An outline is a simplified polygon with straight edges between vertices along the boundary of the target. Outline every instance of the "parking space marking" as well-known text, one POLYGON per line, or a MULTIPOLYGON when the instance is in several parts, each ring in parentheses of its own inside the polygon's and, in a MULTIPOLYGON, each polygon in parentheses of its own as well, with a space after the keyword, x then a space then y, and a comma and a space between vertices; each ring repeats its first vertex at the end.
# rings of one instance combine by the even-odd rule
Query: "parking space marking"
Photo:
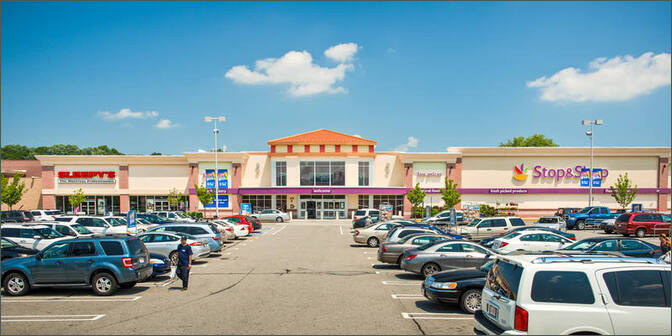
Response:
POLYGON ((85 321, 95 321, 107 315, 104 314, 100 314, 96 315, 24 315, 2 316, 0 318, 1 322, 62 322, 85 321))
POLYGON ((421 284, 423 282, 421 281, 405 281, 401 280, 403 281, 381 281, 383 285, 410 285, 417 286, 421 284))
POLYGON ((445 320, 474 320, 473 316, 469 316, 465 314, 455 313, 402 313, 402 317, 406 319, 422 319, 445 320))
POLYGON ((275 235, 277 234, 283 230, 288 226, 286 225, 285 225, 278 230, 271 235, 275 235))
POLYGON ((373 257, 367 257, 368 260, 372 260, 376 258, 373 257))
POLYGON ((343 235, 344 233, 341 225, 339 225, 340 234, 343 235))
POLYGON ((141 296, 133 296, 131 297, 103 297, 99 298, 93 297, 50 297, 28 298, 24 298, 20 299, 16 298, 2 300, 3 303, 22 303, 45 302, 127 302, 136 301, 143 297, 141 296))
POLYGON ((377 254, 377 252, 363 252, 363 254, 377 254))
POLYGON ((394 299, 416 299, 414 300, 420 299, 424 299, 426 298, 422 295, 414 294, 391 294, 391 298, 394 299))
POLYGON ((162 287, 164 287, 168 285, 169 285, 177 280, 177 278, 172 278, 174 279, 170 279, 162 283, 161 284, 162 287))

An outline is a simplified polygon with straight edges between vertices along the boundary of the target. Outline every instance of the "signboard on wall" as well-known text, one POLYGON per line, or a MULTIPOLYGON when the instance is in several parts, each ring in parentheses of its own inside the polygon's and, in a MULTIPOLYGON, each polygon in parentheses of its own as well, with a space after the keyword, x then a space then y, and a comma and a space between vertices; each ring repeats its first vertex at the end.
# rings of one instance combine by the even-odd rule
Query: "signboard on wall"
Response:
POLYGON ((251 203, 242 203, 241 206, 241 215, 248 216, 251 214, 251 203))
POLYGON ((58 183, 69 184, 112 184, 116 183, 116 172, 112 171, 59 171, 58 174, 58 183))
POLYGON ((127 233, 131 235, 135 235, 137 233, 136 218, 135 210, 129 210, 127 214, 127 233))
MULTIPOLYGON (((229 195, 218 195, 219 205, 218 203, 218 208, 228 208, 229 206, 229 195)), ((211 204, 205 205, 205 208, 215 208, 215 202, 213 198, 213 202, 211 204)))
MULTIPOLYGON (((603 173, 603 169, 599 168, 593 168, 592 177, 592 187, 601 187, 602 178, 604 174, 603 173)), ((582 168, 580 175, 580 187, 587 187, 590 185, 589 168, 582 168)))
MULTIPOLYGON (((204 174, 205 182, 205 187, 209 189, 215 189, 215 169, 206 169, 204 174)), ((217 179, 219 183, 218 188, 220 189, 224 189, 228 188, 228 169, 218 169, 218 174, 217 179)))

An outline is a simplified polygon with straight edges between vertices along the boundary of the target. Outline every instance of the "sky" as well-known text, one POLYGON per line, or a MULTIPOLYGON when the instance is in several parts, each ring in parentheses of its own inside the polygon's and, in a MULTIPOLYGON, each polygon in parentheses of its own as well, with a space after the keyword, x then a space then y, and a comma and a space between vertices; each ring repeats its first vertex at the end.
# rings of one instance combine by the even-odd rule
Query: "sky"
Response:
POLYGON ((229 151, 268 151, 268 140, 323 128, 377 140, 377 151, 443 152, 448 147, 495 146, 511 137, 543 133, 562 146, 589 146, 582 119, 605 120, 594 132, 595 146, 670 146, 671 103, 670 88, 671 2, 570 2, 550 3, 469 2, 271 3, 203 2, 2 2, 0 6, 1 118, 1 143, 39 146, 63 143, 84 146, 108 145, 128 154, 178 154, 214 148, 213 125, 204 121, 205 116, 223 116, 218 143, 229 151))

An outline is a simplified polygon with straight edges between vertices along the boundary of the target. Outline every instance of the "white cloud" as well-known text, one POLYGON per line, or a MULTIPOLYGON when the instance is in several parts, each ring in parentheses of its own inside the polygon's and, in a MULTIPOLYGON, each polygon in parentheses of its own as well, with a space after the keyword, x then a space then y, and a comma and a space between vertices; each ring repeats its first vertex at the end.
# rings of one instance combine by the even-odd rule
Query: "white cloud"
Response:
POLYGON ((306 51, 291 51, 279 58, 269 58, 256 61, 254 71, 250 70, 247 66, 241 65, 232 67, 225 76, 239 84, 255 85, 266 84, 290 84, 289 94, 296 97, 325 93, 347 93, 347 90, 339 86, 333 86, 336 82, 344 79, 346 71, 353 70, 353 65, 342 63, 333 68, 323 67, 313 64, 311 54, 306 51))
POLYGON ((417 138, 410 136, 408 139, 407 143, 400 145, 395 148, 395 151, 403 152, 407 152, 410 148, 415 148, 417 147, 419 142, 417 138))
POLYGON ((342 43, 344 44, 339 44, 331 47, 327 49, 324 53, 325 56, 331 59, 340 63, 348 62, 353 60, 354 56, 360 47, 355 43, 342 43))
POLYGON ((197 152, 202 153, 207 153, 207 151, 202 149, 198 149, 197 152))
POLYGON ((116 113, 111 113, 107 111, 99 111, 98 115, 107 120, 112 121, 121 120, 129 118, 141 119, 158 117, 159 113, 155 111, 139 112, 134 112, 127 108, 125 108, 116 113))
POLYGON ((177 126, 177 124, 174 124, 171 120, 167 119, 162 119, 154 126, 157 128, 162 129, 166 129, 173 128, 177 126))
POLYGON ((592 72, 583 72, 579 69, 571 67, 563 69, 548 77, 544 76, 526 83, 529 88, 539 88, 541 92, 541 99, 546 101, 595 102, 622 101, 634 98, 641 95, 647 94, 660 87, 671 84, 671 58, 669 53, 663 53, 656 55, 648 51, 637 58, 627 55, 623 57, 619 56, 609 59, 602 57, 594 60, 588 65, 592 72))

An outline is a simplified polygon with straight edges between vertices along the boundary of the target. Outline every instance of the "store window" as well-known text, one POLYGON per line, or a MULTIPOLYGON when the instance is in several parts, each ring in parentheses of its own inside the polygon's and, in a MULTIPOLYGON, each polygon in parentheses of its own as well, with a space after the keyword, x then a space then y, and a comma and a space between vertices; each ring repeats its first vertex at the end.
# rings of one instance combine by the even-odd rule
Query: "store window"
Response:
POLYGON ((270 209, 274 209, 272 202, 272 195, 242 195, 242 203, 251 203, 251 209, 252 213, 258 213, 264 210, 270 209))
POLYGON ((188 196, 183 196, 179 199, 177 204, 173 205, 168 201, 168 197, 163 195, 159 196, 129 196, 129 209, 141 213, 160 211, 188 211, 189 207, 188 200, 188 196))
POLYGON ((369 186, 369 178, 370 180, 369 173, 369 162, 367 162, 361 161, 363 162, 358 162, 358 185, 361 186, 369 186))
POLYGON ((276 186, 286 186, 287 184, 287 180, 286 182, 287 176, 287 167, 286 162, 282 161, 280 161, 275 163, 276 175, 276 186))
POLYGON ((345 185, 345 161, 302 161, 300 164, 300 184, 303 186, 341 186, 345 185))
POLYGON ((381 204, 388 204, 393 206, 394 214, 398 214, 400 211, 403 212, 404 195, 373 195, 373 209, 380 209, 381 204))
POLYGON ((369 208, 369 195, 358 195, 358 209, 364 209, 369 208))
POLYGON ((286 212, 287 210, 287 195, 276 195, 276 203, 275 208, 283 212, 286 212))
MULTIPOLYGON (((120 196, 87 196, 83 202, 79 206, 78 212, 83 212, 88 215, 115 215, 120 213, 120 196)), ((55 208, 66 214, 73 214, 75 210, 69 202, 69 196, 55 196, 55 208)))

